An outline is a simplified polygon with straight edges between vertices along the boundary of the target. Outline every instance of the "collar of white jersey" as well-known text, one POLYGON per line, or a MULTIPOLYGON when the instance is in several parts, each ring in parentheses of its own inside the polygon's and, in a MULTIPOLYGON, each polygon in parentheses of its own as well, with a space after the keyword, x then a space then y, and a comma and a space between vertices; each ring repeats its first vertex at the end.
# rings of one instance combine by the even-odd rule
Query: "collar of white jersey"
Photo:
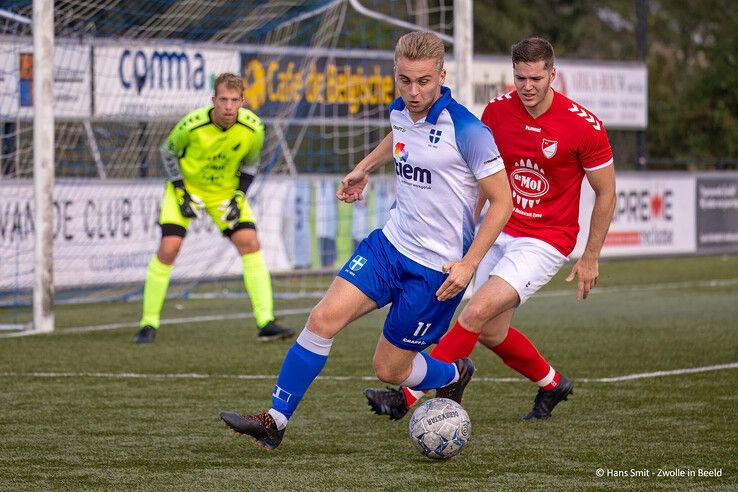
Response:
POLYGON ((445 86, 441 86, 441 95, 439 99, 433 104, 428 113, 425 119, 429 124, 435 125, 441 113, 453 100, 451 96, 451 89, 445 86))
MULTIPOLYGON (((425 118, 425 122, 435 125, 442 111, 453 101, 450 88, 441 85, 441 96, 434 102, 425 118)), ((400 102, 401 106, 397 109, 405 112, 406 108, 404 101, 399 97, 394 103, 400 102)))

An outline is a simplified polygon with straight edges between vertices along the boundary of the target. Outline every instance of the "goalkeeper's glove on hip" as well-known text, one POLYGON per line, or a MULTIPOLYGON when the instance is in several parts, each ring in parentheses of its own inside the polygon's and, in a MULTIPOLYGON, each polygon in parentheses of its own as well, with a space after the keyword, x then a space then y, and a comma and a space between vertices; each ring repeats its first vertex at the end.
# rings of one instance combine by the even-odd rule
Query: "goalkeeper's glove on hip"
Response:
POLYGON ((175 191, 176 198, 182 215, 186 218, 199 218, 201 215, 201 211, 205 206, 205 205, 201 198, 194 194, 190 194, 186 189, 182 180, 181 179, 172 181, 175 191))
POLYGON ((240 217, 241 207, 246 197, 244 192, 240 190, 237 190, 231 199, 223 201, 219 208, 223 213, 221 220, 227 223, 231 229, 238 223, 240 217))

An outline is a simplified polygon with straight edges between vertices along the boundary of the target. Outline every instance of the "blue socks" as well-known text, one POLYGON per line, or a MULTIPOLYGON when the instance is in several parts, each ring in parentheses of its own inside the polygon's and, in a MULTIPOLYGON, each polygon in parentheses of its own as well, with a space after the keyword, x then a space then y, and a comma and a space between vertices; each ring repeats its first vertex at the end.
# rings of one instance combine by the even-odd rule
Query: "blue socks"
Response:
POLYGON ((403 386, 408 386, 413 390, 429 390, 439 388, 447 385, 458 379, 458 371, 453 363, 442 362, 433 358, 428 354, 420 351, 413 362, 413 369, 410 375, 403 386), (425 364, 425 374, 423 374, 423 364, 425 364), (412 386, 409 385, 414 383, 419 379, 421 380, 412 386), (411 381, 412 377, 416 381, 411 381))
MULTIPOLYGON (((305 328, 287 353, 283 362, 272 397, 272 409, 284 416, 285 420, 282 426, 278 422, 278 427, 283 427, 292 415, 308 388, 321 371, 326 363, 333 339, 324 339, 305 328)), ((275 417, 275 421, 281 419, 275 417)))

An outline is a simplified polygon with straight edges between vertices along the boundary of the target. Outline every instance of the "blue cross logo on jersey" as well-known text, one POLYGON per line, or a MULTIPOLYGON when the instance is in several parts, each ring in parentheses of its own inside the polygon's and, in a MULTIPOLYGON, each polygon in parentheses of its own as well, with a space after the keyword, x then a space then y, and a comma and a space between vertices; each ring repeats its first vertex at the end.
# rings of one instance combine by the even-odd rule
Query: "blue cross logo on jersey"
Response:
POLYGON ((361 269, 366 263, 367 259, 359 255, 357 255, 351 260, 350 265, 350 269, 353 271, 357 271, 361 269))
POLYGON ((429 141, 434 144, 437 144, 440 140, 441 134, 442 136, 442 131, 440 130, 435 129, 431 129, 429 133, 429 141))

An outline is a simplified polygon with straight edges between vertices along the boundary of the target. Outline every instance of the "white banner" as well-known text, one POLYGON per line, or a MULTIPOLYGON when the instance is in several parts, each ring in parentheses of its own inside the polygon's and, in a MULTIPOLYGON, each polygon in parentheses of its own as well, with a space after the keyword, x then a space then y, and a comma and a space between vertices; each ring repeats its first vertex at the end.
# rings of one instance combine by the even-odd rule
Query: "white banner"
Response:
MULTIPOLYGON (((144 281, 147 264, 158 247, 160 238, 159 207, 165 183, 161 180, 82 180, 57 182, 55 186, 54 215, 54 271, 55 285, 65 287, 144 281)), ((0 289, 29 288, 33 280, 33 265, 34 207, 32 182, 0 182, 0 289)), ((193 220, 172 273, 172 279, 212 278, 242 274, 242 265, 236 249, 217 229, 206 213, 204 218, 193 220)), ((281 217, 285 214, 283 201, 268 198, 289 193, 290 182, 271 178, 262 188, 260 196, 251 204, 257 219, 260 242, 268 246, 263 249, 268 267, 273 271, 289 269, 283 238, 281 217)))
MULTIPOLYGON (((557 77, 553 88, 589 109, 610 129, 642 129, 647 127, 647 69, 645 65, 634 63, 579 61, 556 59, 557 77)), ((474 103, 468 106, 471 112, 480 117, 489 100, 514 89, 512 65, 510 57, 491 56, 475 56, 473 63, 473 87, 474 103)), ((445 63, 448 71, 447 84, 453 88, 454 82, 454 71, 453 60, 445 63)))
MULTIPOLYGON (((613 257, 655 255, 681 253, 692 253, 696 251, 696 240, 695 179, 694 175, 658 172, 644 173, 617 173, 617 200, 615 213, 601 255, 613 257)), ((584 249, 589 231, 589 222, 594 202, 594 193, 585 178, 582 188, 582 197, 579 216, 581 227, 573 257, 579 257, 584 249)))
POLYGON ((623 63, 619 64, 614 63, 576 62, 562 60, 557 63, 557 79, 553 87, 592 111, 608 128, 619 129, 645 129, 647 125, 648 98, 647 93, 647 69, 645 65, 623 63))
POLYGON ((150 47, 122 45, 98 47, 94 48, 95 72, 95 116, 153 116, 164 115, 181 117, 194 108, 209 104, 213 89, 212 84, 217 75, 226 71, 239 73, 240 59, 238 50, 222 50, 193 48, 180 45, 165 45, 150 47))
MULTIPOLYGON (((86 118, 90 116, 91 106, 91 88, 90 47, 82 44, 72 46, 59 42, 54 49, 54 63, 53 72, 54 112, 56 118, 86 118)), ((0 43, 0 117, 21 118, 33 118, 33 46, 31 41, 15 43, 0 43)))

